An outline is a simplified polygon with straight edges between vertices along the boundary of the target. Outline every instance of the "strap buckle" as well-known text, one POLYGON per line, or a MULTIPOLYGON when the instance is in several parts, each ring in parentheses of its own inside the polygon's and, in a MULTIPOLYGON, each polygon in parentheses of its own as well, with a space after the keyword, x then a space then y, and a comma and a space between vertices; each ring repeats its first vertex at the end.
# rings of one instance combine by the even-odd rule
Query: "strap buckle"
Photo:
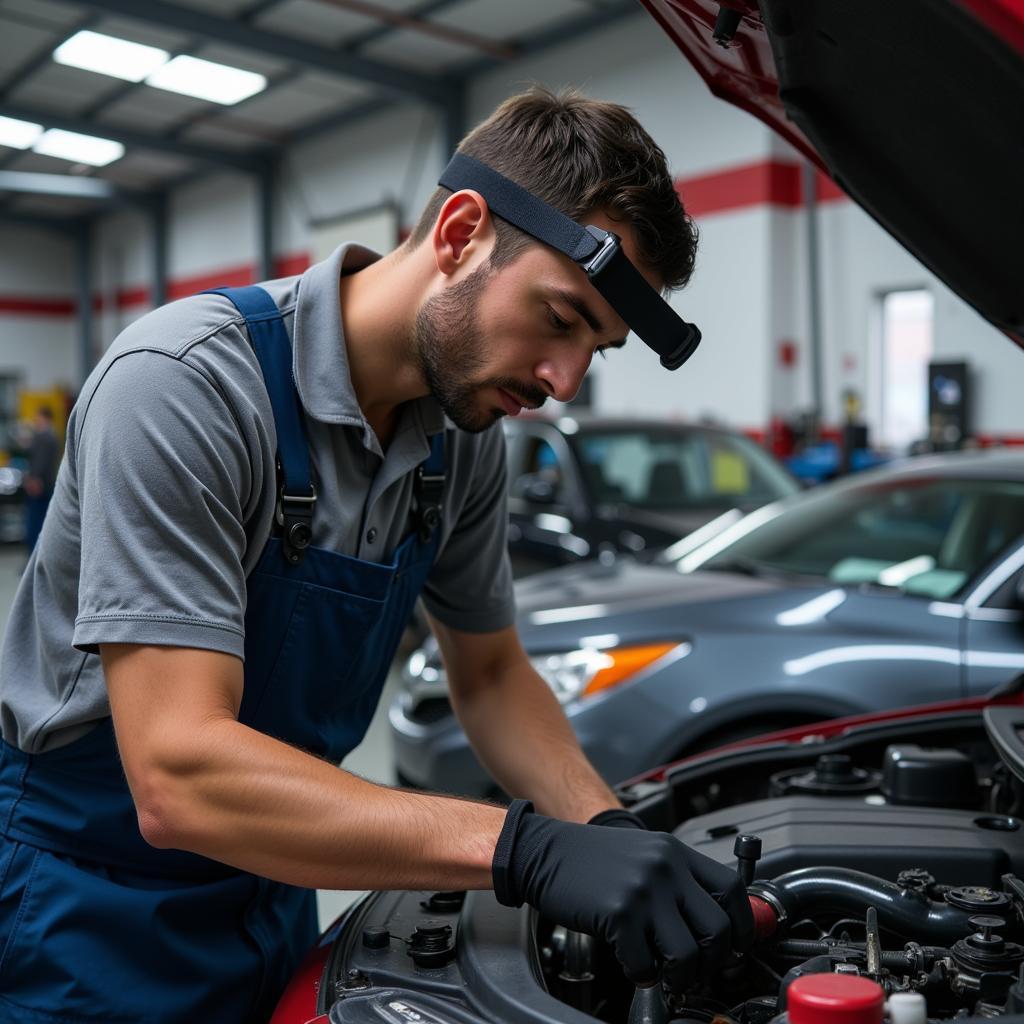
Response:
POLYGON ((279 489, 275 512, 275 518, 280 530, 285 558, 292 564, 299 564, 312 540, 312 523, 317 495, 315 486, 310 484, 310 494, 306 495, 285 494, 284 485, 279 489))
POLYGON ((592 255, 578 262, 590 279, 597 277, 607 266, 621 250, 621 240, 619 236, 593 225, 587 225, 585 230, 599 242, 599 247, 592 255))
POLYGON ((417 502, 417 529, 420 540, 424 543, 429 542, 435 530, 442 524, 442 500, 445 481, 445 473, 428 473, 423 464, 417 468, 414 484, 414 492, 417 502))

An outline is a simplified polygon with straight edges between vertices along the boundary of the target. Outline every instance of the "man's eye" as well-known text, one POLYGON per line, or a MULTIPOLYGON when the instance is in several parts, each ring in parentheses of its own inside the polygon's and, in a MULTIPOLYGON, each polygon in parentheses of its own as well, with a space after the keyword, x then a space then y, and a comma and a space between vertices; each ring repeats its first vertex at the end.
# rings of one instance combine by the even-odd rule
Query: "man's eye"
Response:
POLYGON ((566 331, 570 330, 572 325, 560 317, 554 310, 549 307, 548 310, 549 316, 549 320, 553 327, 560 331, 566 331))

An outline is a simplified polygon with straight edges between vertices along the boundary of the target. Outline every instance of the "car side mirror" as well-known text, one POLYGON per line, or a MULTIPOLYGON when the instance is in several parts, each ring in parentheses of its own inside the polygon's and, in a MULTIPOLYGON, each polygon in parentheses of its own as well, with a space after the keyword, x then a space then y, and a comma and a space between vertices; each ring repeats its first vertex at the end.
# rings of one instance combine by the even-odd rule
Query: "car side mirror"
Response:
POLYGON ((524 475, 517 480, 513 488, 513 494, 533 504, 540 504, 549 505, 556 502, 556 487, 554 483, 539 473, 531 473, 524 475))

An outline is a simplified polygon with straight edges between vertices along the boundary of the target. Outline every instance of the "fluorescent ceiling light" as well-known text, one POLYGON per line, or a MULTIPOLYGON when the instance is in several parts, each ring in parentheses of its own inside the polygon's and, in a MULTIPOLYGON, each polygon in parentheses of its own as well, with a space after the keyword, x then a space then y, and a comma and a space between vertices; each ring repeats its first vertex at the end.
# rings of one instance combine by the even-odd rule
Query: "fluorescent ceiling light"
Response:
POLYGON ((35 152, 79 163, 102 167, 120 158, 124 153, 124 147, 120 142, 62 130, 49 129, 39 138, 32 147, 35 152))
POLYGON ((18 149, 28 149, 41 134, 43 130, 41 125, 11 118, 0 116, 0 145, 18 149))
POLYGON ((265 89, 268 82, 263 75, 193 57, 181 55, 161 66, 146 78, 146 83, 154 87, 226 105, 232 105, 265 89))
POLYGON ((170 55, 167 51, 154 47, 83 29, 72 36, 54 51, 53 58, 59 63, 115 77, 132 82, 140 82, 157 68, 168 62, 170 55))

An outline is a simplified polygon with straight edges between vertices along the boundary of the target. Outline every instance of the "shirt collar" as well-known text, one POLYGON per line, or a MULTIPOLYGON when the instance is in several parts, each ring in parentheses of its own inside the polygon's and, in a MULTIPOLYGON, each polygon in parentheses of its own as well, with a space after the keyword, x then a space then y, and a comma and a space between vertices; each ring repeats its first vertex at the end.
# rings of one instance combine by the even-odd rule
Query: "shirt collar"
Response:
MULTIPOLYGON (((342 274, 355 272, 380 259, 380 255, 358 244, 344 243, 324 260, 309 267, 301 277, 296 306, 293 345, 293 372, 297 390, 304 408, 311 417, 320 421, 363 427, 366 438, 373 438, 372 432, 358 404, 351 380, 340 307, 339 281, 342 274)), ((444 416, 434 396, 425 396, 412 403, 426 434, 433 435, 444 429, 444 416)))

